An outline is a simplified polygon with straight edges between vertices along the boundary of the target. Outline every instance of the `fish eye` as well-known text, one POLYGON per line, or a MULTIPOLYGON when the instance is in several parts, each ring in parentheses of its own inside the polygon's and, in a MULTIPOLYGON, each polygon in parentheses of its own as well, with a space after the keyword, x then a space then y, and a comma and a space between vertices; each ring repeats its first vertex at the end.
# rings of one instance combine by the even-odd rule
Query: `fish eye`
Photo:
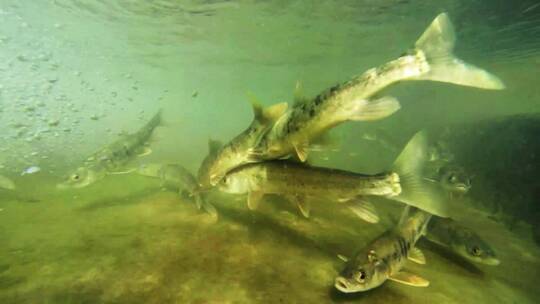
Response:
POLYGON ((475 256, 480 256, 482 252, 482 251, 478 246, 474 246, 472 249, 472 254, 475 256))
POLYGON ((77 174, 73 174, 72 177, 72 179, 76 181, 79 180, 80 176, 77 174))
POLYGON ((366 272, 363 270, 359 270, 356 275, 355 278, 356 281, 360 283, 362 283, 366 280, 367 276, 366 272))
POLYGON ((458 179, 456 175, 454 174, 452 174, 451 176, 450 174, 449 181, 453 183, 457 182, 458 179))

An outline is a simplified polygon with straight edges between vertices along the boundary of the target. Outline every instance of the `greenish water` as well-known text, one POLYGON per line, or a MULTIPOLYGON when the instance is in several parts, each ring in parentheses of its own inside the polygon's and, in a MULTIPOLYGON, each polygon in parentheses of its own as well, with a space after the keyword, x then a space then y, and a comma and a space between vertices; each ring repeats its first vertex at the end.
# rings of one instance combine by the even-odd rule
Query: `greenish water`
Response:
POLYGON ((114 1, 66 0, 25 2, 1 0, 0 11, 0 174, 14 181, 15 190, 0 189, 0 303, 389 303, 537 303, 540 264, 539 229, 538 137, 540 94, 537 73, 540 63, 540 7, 533 1, 366 1, 114 1), (507 88, 502 91, 486 91, 440 83, 406 82, 387 90, 403 104, 399 112, 378 122, 348 122, 330 131, 340 148, 313 152, 311 162, 316 165, 372 174, 387 169, 408 139, 419 129, 430 129, 455 155, 455 161, 474 176, 471 192, 452 201, 460 211, 456 219, 482 236, 493 248, 501 262, 500 266, 473 265, 422 239, 418 245, 426 255, 427 265, 407 264, 407 269, 431 281, 428 288, 415 288, 389 281, 373 291, 345 296, 333 288, 335 278, 344 267, 337 254, 349 255, 395 224, 403 205, 377 200, 381 223, 368 225, 337 204, 315 201, 310 219, 303 218, 294 205, 277 197, 267 196, 256 211, 247 210, 245 197, 213 192, 209 199, 218 211, 218 220, 196 208, 192 201, 161 189, 159 180, 134 174, 111 175, 85 188, 60 191, 54 186, 92 153, 119 138, 119 133, 137 131, 160 108, 165 122, 155 130, 151 143, 153 154, 136 159, 133 163, 179 163, 195 174, 208 151, 208 138, 228 141, 247 127, 253 117, 246 93, 251 92, 266 105, 284 101, 291 103, 295 83, 300 80, 308 97, 399 56, 410 47, 435 16, 446 10, 456 27, 458 56, 502 78, 507 88), (393 149, 362 135, 372 132, 389 135, 393 149), (41 172, 21 175, 30 166, 40 166, 41 172))

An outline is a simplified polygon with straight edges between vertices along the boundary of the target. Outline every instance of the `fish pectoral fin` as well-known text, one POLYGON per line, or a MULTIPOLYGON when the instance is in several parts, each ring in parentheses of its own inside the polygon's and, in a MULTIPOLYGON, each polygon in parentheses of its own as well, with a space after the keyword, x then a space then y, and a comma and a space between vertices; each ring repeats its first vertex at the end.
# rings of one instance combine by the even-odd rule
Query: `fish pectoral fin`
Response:
POLYGON ((339 259, 344 262, 348 262, 349 260, 349 258, 343 255, 339 254, 337 255, 338 259, 339 259))
POLYGON ((390 280, 407 285, 417 287, 425 287, 429 286, 429 281, 417 275, 408 272, 402 271, 399 272, 389 277, 389 281, 390 280))
POLYGON ((359 199, 353 199, 346 203, 347 207, 356 215, 361 219, 367 222, 371 223, 375 223, 379 222, 379 217, 373 204, 367 201, 359 199))
POLYGON ((145 146, 144 148, 143 146, 142 152, 137 155, 139 157, 141 157, 149 155, 153 152, 151 148, 147 146, 145 146))
POLYGON ((390 96, 385 96, 378 99, 372 100, 368 100, 362 99, 356 101, 354 106, 350 112, 348 112, 347 120, 362 121, 370 121, 379 120, 387 117, 391 115, 400 109, 400 105, 399 101, 395 98, 390 96))
POLYGON ((205 201, 202 201, 201 204, 202 207, 205 212, 217 220, 218 216, 218 213, 215 207, 211 204, 205 201))
POLYGON ((256 210, 258 207, 260 201, 264 195, 265 194, 261 191, 252 191, 248 193, 247 204, 249 210, 256 210))
POLYGON ((132 173, 138 170, 136 169, 138 168, 132 168, 125 171, 122 171, 108 172, 108 174, 113 175, 119 175, 132 173))
POLYGON ((426 264, 426 260, 425 256, 422 251, 418 248, 417 247, 413 247, 409 252, 408 259, 413 262, 423 265, 426 264))
POLYGON ((301 162, 305 162, 307 160, 308 154, 309 143, 307 141, 303 141, 301 142, 293 143, 293 146, 295 150, 296 154, 298 158, 301 162))

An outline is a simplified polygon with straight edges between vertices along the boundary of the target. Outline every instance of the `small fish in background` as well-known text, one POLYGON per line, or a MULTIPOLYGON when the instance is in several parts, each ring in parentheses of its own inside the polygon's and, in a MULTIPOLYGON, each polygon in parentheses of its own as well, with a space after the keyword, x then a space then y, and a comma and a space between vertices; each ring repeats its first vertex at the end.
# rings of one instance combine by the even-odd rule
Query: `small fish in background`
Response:
POLYGON ((0 188, 6 189, 9 190, 13 190, 15 189, 15 185, 13 181, 10 179, 2 175, 0 175, 0 188))
POLYGON ((198 91, 193 91, 193 92, 191 96, 193 98, 194 98, 198 97, 199 93, 198 91))
POLYGON ((407 206, 403 212, 399 224, 394 228, 386 232, 361 250, 351 259, 343 258, 347 262, 344 270, 335 280, 335 288, 344 293, 351 293, 365 291, 375 288, 383 284, 385 281, 390 280, 411 286, 420 287, 428 287, 429 281, 417 275, 402 270, 405 265, 407 260, 420 264, 426 264, 425 255, 415 246, 417 241, 425 234, 426 228, 432 216, 431 214, 409 206, 407 206))
POLYGON ((37 166, 32 166, 27 168, 21 172, 21 176, 27 175, 34 174, 41 171, 41 168, 37 166))
POLYGON ((161 183, 161 187, 177 192, 181 196, 194 200, 198 209, 204 209, 207 213, 216 218, 218 215, 217 211, 214 206, 205 200, 202 193, 199 192, 199 185, 194 175, 181 165, 177 164, 170 164, 150 163, 148 164, 144 164, 139 167, 136 172, 137 174, 150 177, 159 178, 161 183))
POLYGON ((500 264, 500 260, 496 256, 494 250, 473 230, 463 226, 451 219, 445 218, 434 217, 427 226, 427 233, 425 238, 429 241, 449 249, 454 253, 463 258, 474 263, 495 266, 500 264))

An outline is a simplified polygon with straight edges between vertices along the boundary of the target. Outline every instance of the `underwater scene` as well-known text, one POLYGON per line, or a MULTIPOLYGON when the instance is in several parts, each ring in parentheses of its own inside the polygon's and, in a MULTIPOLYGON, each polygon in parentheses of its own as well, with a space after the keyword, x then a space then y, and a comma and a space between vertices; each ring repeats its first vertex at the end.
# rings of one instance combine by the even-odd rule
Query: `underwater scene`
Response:
POLYGON ((42 0, 30 1, 0 0, 0 303, 126 303, 540 303, 540 93, 540 4, 535 0, 426 0, 42 0))

